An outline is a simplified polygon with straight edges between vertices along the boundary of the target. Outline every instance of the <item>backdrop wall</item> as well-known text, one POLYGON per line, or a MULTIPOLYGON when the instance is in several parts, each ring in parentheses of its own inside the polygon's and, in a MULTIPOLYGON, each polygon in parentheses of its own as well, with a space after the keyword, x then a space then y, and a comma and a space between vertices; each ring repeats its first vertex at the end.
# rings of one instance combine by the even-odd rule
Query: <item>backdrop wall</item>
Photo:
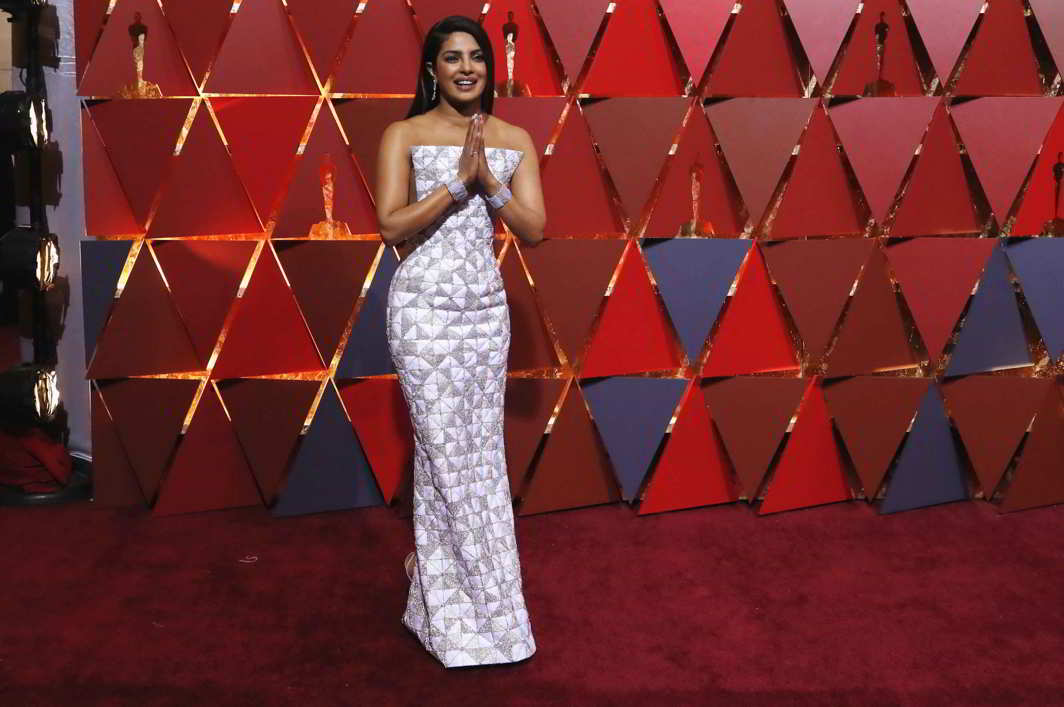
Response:
POLYGON ((101 504, 150 504, 159 515, 261 503, 284 515, 405 501, 412 433, 384 341, 383 300, 398 261, 376 233, 372 194, 379 133, 410 106, 422 32, 447 13, 479 17, 495 43, 498 115, 529 130, 540 152, 548 221, 544 242, 524 247, 497 224, 497 251, 510 302, 513 328, 506 422, 508 469, 522 515, 624 500, 649 513, 745 499, 765 513, 863 498, 890 512, 979 498, 1013 510, 1064 501, 1064 399, 1061 395, 1063 231, 1058 201, 1064 170, 1059 65, 1064 59, 1064 11, 1052 0, 940 0, 821 0, 521 2, 294 0, 117 0, 82 0, 76 8, 87 227, 82 263, 94 459, 101 504), (504 32, 517 30, 514 74, 508 83, 504 32))

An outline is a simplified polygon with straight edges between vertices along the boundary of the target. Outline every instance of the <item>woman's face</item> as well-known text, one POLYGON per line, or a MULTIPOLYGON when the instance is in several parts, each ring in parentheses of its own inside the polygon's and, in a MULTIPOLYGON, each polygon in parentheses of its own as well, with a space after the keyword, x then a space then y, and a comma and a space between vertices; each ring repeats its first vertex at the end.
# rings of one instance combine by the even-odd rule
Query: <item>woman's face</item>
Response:
POLYGON ((434 69, 441 97, 445 97, 453 104, 467 103, 474 100, 479 101, 485 87, 487 68, 483 52, 473 36, 465 32, 452 32, 442 44, 436 59, 434 69))

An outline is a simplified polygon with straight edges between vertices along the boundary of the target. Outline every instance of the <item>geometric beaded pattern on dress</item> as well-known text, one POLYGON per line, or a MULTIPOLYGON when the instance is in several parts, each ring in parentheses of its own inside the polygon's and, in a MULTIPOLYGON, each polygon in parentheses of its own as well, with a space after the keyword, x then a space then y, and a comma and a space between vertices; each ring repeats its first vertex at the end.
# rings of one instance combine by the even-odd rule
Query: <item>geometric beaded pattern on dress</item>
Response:
MULTIPOLYGON (((414 430, 413 518, 416 564, 402 621, 444 666, 451 667, 519 661, 536 652, 524 598, 504 446, 503 415, 507 360, 510 342, 510 320, 505 291, 492 246, 494 230, 486 199, 478 193, 451 207, 416 238, 417 247, 398 265, 387 295, 386 316, 389 349, 414 430)), ((413 145, 410 150, 417 200, 456 176, 462 145, 413 145)), ((485 147, 489 168, 501 183, 508 184, 524 153, 518 150, 485 147)))

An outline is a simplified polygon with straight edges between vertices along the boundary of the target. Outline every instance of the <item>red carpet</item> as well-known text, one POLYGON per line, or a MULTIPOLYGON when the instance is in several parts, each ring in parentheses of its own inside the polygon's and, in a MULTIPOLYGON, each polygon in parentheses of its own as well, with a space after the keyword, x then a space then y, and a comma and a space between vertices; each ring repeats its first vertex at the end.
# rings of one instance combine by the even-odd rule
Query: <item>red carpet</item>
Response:
POLYGON ((882 517, 861 503, 841 504, 756 519, 745 507, 727 506, 638 518, 621 505, 520 518, 517 525, 527 596, 539 652, 523 664, 446 671, 399 624, 407 584, 401 561, 413 542, 408 522, 381 508, 277 520, 259 508, 153 519, 145 512, 115 512, 86 506, 1 510, 0 705, 317 705, 464 704, 975 705, 1064 703, 1064 545, 1061 534, 1064 506, 1000 516, 984 503, 967 502, 882 517))

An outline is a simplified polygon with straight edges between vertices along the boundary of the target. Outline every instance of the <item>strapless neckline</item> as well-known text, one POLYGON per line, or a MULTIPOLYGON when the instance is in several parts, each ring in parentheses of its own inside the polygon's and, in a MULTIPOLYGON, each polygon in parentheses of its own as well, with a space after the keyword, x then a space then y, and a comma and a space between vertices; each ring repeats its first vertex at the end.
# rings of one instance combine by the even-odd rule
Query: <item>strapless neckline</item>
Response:
MULTIPOLYGON (((437 145, 415 144, 410 146, 411 151, 412 150, 417 147, 446 147, 462 149, 464 145, 437 145)), ((511 148, 494 147, 486 146, 485 150, 500 150, 524 154, 525 151, 511 148)))

